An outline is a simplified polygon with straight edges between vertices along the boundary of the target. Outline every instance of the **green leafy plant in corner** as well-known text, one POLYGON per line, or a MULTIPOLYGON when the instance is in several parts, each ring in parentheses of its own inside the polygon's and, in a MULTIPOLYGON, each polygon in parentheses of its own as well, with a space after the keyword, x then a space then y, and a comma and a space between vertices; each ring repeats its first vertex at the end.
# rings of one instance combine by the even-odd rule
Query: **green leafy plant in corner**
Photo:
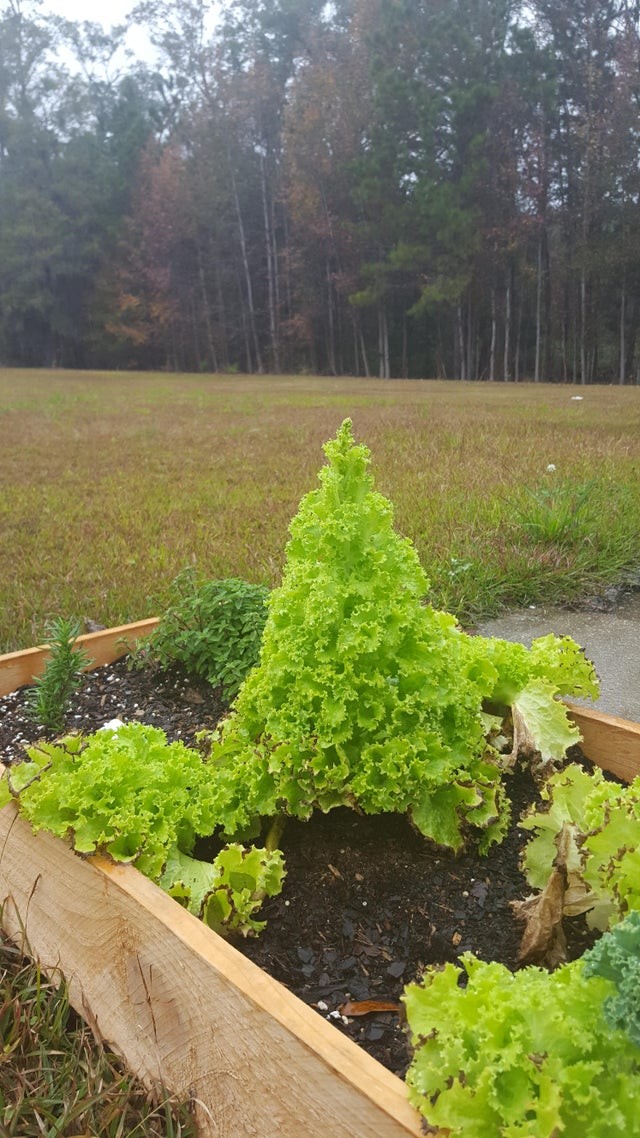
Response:
POLYGON ((605 1017, 613 1030, 624 1030, 635 1046, 640 1047, 640 911, 636 910, 631 913, 609 933, 603 936, 597 944, 584 955, 585 976, 600 976, 615 984, 616 992, 605 999, 604 1006, 605 1017))
POLYGON ((223 697, 230 702, 236 695, 241 684, 258 659, 262 634, 267 615, 265 606, 269 591, 266 586, 252 584, 237 578, 206 581, 200 581, 190 567, 177 576, 172 585, 173 601, 162 616, 158 626, 130 656, 133 667, 155 662, 163 667, 178 664, 222 690, 223 697))
POLYGON ((229 717, 212 737, 211 764, 219 822, 230 836, 264 816, 290 815, 307 819, 314 810, 351 804, 369 813, 385 811, 408 812, 419 831, 440 844, 459 850, 470 833, 478 837, 482 849, 503 836, 509 816, 501 765, 485 737, 482 707, 484 699, 512 703, 532 683, 536 686, 538 724, 547 710, 562 738, 555 744, 552 730, 546 743, 558 758, 577 736, 555 694, 598 690, 592 668, 573 642, 547 638, 533 651, 505 642, 464 635, 453 616, 422 604, 429 585, 412 544, 394 531, 392 505, 373 488, 368 448, 354 443, 350 419, 344 421, 335 439, 325 444, 327 463, 320 473, 320 487, 305 496, 291 525, 282 584, 270 596, 259 665, 246 678, 229 717))
POLYGON ((462 956, 467 982, 461 987, 462 972, 452 964, 428 971, 420 984, 408 985, 404 997, 414 1054, 407 1076, 410 1098, 432 1128, 441 1128, 453 1138, 546 1138, 562 1134, 563 1138, 606 1138, 618 1133, 629 1138, 640 1137, 640 1049, 621 1028, 607 1021, 616 992, 608 960, 588 969, 582 959, 563 966, 552 974, 533 966, 514 973, 499 963, 484 963, 468 952, 462 956))
POLYGON ((258 847, 247 850, 237 845, 221 850, 211 864, 191 857, 197 836, 210 836, 215 829, 211 773, 201 755, 179 742, 169 744, 162 730, 134 722, 115 730, 103 729, 88 737, 70 736, 55 743, 44 743, 28 749, 28 760, 11 766, 0 784, 0 806, 13 797, 35 830, 43 829, 69 841, 76 851, 84 855, 100 852, 119 862, 130 862, 221 933, 241 932, 244 936, 263 928, 253 917, 265 897, 280 892, 284 871, 281 851, 258 847))
POLYGON ((640 910, 640 776, 625 786, 606 780, 601 771, 587 772, 575 763, 549 777, 542 791, 543 806, 529 811, 521 821, 521 827, 532 832, 523 855, 523 869, 530 885, 541 892, 538 905, 543 906, 558 876, 562 876, 563 896, 558 916, 585 913, 590 926, 603 930, 623 918, 629 911, 640 910))
POLYGON ((48 623, 46 629, 46 640, 50 653, 43 674, 36 678, 28 693, 26 701, 26 711, 35 722, 52 731, 61 730, 70 697, 82 684, 82 673, 90 661, 86 651, 75 646, 80 630, 79 621, 57 617, 48 623))

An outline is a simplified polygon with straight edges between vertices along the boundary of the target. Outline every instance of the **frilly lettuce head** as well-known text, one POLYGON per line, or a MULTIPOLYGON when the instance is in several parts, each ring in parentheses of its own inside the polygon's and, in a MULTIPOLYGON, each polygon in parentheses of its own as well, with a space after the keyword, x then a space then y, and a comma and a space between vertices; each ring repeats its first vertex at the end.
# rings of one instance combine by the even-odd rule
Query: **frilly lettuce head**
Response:
POLYGON ((354 805, 366 812, 408 811, 417 827, 436 842, 459 850, 467 832, 475 830, 485 847, 501 836, 508 819, 499 766, 486 742, 482 711, 483 699, 511 701, 533 681, 546 679, 541 699, 559 710, 564 743, 576 738, 554 696, 557 691, 581 690, 591 683, 592 671, 574 644, 555 640, 530 652, 521 646, 462 634, 453 616, 423 604, 429 585, 412 544, 394 531, 392 505, 373 488, 368 448, 354 443, 350 419, 344 421, 335 438, 324 446, 327 463, 320 473, 320 487, 305 496, 291 525, 282 585, 271 594, 259 665, 244 682, 231 714, 213 739, 211 761, 215 776, 217 809, 224 828, 230 835, 251 825, 257 816, 284 812, 301 818, 340 805, 354 805))

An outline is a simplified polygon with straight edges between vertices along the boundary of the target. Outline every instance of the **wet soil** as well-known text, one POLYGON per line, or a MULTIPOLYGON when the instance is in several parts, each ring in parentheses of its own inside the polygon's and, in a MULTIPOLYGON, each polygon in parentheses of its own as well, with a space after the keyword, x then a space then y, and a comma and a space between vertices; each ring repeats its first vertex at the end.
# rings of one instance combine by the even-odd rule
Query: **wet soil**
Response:
MULTIPOLYGON (((511 968, 516 967, 521 928, 514 919, 508 901, 526 896, 529 890, 517 866, 526 834, 516 826, 520 814, 538 795, 529 774, 521 769, 508 778, 508 789, 513 805, 513 824, 505 841, 482 858, 473 849, 457 858, 429 844, 398 815, 362 816, 346 808, 315 816, 308 823, 289 821, 281 842, 288 872, 282 894, 264 904, 267 927, 257 939, 240 941, 237 947, 390 1069, 402 1076, 409 1058, 399 999, 405 983, 420 977, 427 965, 455 961, 468 949, 484 960, 499 960, 511 968)), ((112 718, 141 720, 163 729, 169 738, 193 744, 197 730, 213 727, 226 708, 212 687, 178 672, 129 671, 124 660, 89 673, 82 689, 72 699, 64 730, 92 732, 112 718)), ((45 734, 24 715, 24 691, 0 698, 0 752, 6 762, 19 758, 25 743, 34 742, 45 734)), ((581 917, 566 922, 569 959, 581 955, 593 940, 581 917)))

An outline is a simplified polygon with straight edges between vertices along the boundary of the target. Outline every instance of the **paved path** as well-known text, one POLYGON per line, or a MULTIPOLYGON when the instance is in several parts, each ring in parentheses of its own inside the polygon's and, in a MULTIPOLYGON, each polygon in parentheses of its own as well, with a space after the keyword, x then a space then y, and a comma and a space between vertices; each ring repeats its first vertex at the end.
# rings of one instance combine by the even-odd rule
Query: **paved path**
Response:
POLYGON ((595 704, 585 701, 579 701, 614 715, 640 722, 640 594, 636 593, 619 604, 614 612, 608 613, 580 611, 576 612, 558 608, 536 607, 517 611, 480 624, 477 629, 480 633, 529 644, 536 637, 552 632, 558 635, 570 635, 584 648, 587 655, 594 662, 601 684, 601 697, 595 704))

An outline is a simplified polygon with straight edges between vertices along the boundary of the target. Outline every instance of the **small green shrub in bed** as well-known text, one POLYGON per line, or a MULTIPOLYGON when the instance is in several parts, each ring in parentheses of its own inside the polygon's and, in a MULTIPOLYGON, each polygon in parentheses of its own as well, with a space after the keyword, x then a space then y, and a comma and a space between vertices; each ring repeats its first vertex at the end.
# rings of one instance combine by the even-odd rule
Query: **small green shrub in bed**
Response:
POLYGON ((244 679, 257 662, 267 613, 266 602, 269 592, 266 586, 253 584, 234 578, 200 581, 192 569, 186 569, 172 582, 173 602, 163 615, 159 624, 152 634, 132 656, 133 666, 154 662, 164 667, 177 664, 222 690, 223 699, 230 702, 234 699, 244 679))

